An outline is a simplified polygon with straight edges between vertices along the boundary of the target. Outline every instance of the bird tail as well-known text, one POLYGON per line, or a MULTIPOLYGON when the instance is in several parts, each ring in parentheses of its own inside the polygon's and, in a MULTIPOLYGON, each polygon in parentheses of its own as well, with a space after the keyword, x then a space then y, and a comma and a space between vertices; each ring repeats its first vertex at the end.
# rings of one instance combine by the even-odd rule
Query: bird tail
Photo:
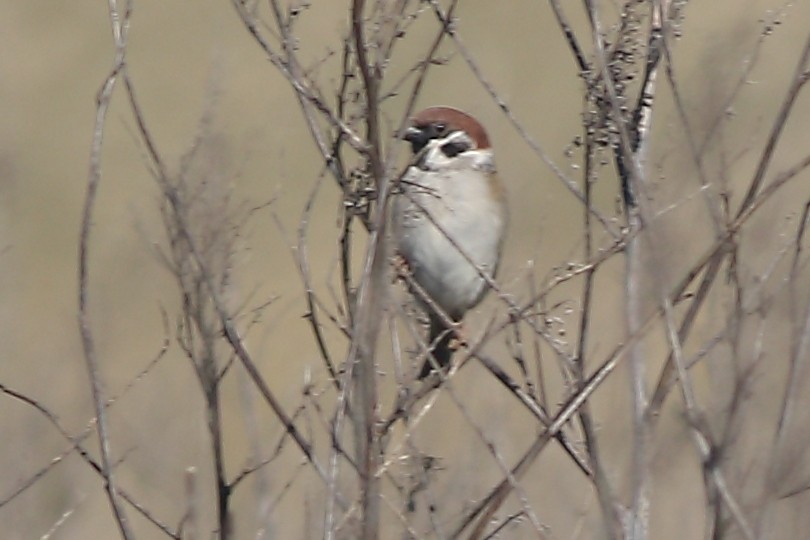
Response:
POLYGON ((436 344, 431 351, 433 359, 427 358, 424 363, 418 376, 419 381, 425 378, 435 369, 434 362, 443 370, 449 365, 453 350, 450 346, 455 334, 437 317, 431 316, 430 321, 429 344, 436 344))

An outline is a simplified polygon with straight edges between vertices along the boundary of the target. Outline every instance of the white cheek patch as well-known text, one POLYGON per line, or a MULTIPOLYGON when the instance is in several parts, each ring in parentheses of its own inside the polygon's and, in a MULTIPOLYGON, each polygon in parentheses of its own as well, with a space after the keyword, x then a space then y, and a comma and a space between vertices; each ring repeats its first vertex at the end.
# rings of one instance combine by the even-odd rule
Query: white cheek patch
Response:
POLYGON ((471 138, 465 132, 459 131, 455 131, 446 137, 429 141, 424 150, 425 154, 419 167, 425 170, 435 170, 451 168, 459 164, 460 155, 473 149, 475 145, 471 138))

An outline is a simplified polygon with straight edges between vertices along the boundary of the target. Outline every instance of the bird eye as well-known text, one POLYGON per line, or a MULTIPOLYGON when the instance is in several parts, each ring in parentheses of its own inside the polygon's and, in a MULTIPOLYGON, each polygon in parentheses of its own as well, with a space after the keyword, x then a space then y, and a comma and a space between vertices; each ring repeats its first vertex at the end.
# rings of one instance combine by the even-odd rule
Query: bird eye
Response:
POLYGON ((436 131, 439 135, 444 134, 447 128, 447 124, 439 122, 441 123, 437 123, 433 125, 436 131))

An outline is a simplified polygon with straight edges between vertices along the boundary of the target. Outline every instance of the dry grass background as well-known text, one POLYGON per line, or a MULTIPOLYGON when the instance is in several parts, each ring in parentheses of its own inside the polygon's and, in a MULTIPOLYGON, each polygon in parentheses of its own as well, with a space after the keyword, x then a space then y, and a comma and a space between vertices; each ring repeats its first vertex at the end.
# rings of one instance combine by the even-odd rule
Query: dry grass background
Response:
MULTIPOLYGON (((77 327, 77 246, 96 94, 113 58, 106 7, 100 2, 0 2, 0 382, 47 405, 74 434, 94 415, 77 327)), ((226 1, 150 2, 136 1, 127 60, 149 124, 163 156, 175 167, 198 133, 202 112, 214 109, 215 145, 202 168, 230 177, 234 196, 258 204, 274 198, 273 206, 252 218, 237 265, 238 294, 256 304, 274 298, 246 340, 271 388, 291 412, 300 403, 307 372, 318 389, 324 389, 325 372, 305 319, 302 283, 282 232, 293 233, 321 166, 288 83, 268 64, 226 1)), ((117 91, 108 119, 103 158, 103 178, 95 214, 91 258, 91 314, 107 392, 118 395, 160 350, 167 336, 160 309, 174 316, 179 306, 172 278, 154 257, 154 244, 165 244, 157 186, 149 174, 122 91, 117 91)), ((191 367, 173 343, 165 357, 112 408, 110 423, 116 456, 123 459, 117 481, 166 522, 175 526, 186 505, 185 470, 193 465, 200 470, 202 531, 214 528, 213 495, 208 491, 210 462, 202 397, 191 367)), ((469 1, 460 3, 458 28, 480 66, 531 133, 562 167, 570 164, 563 151, 580 132, 581 84, 565 44, 545 2, 469 1)), ((529 262, 539 277, 581 254, 581 206, 530 151, 456 54, 448 65, 431 71, 418 105, 447 104, 475 112, 490 131, 510 194, 512 222, 501 281, 508 291, 522 292, 529 262)), ((764 0, 691 1, 676 50, 677 74, 696 132, 715 114, 762 29, 759 20, 783 3, 764 0)), ((734 108, 734 117, 711 153, 711 168, 734 182, 748 179, 788 83, 810 23, 810 3, 798 2, 763 45, 760 59, 734 108)), ((114 538, 117 533, 99 480, 73 453, 19 496, 0 507, 0 536, 11 539, 40 538, 68 511, 54 538, 114 538)), ((659 224, 667 261, 660 269, 664 282, 680 275, 711 240, 708 221, 700 217, 697 187, 669 92, 664 90, 656 113, 651 159, 661 170, 655 196, 680 203, 659 224)), ((656 539, 702 538, 703 482, 678 395, 669 400, 654 448, 653 528, 656 539)), ((448 399, 442 398, 413 435, 423 450, 450 462, 434 493, 438 501, 480 497, 502 474, 448 399)), ((544 453, 523 484, 551 538, 599 538, 600 515, 593 490, 556 446, 544 453)), ((18 401, 0 395, 0 499, 66 449, 66 443, 39 413, 18 401)), ((532 419, 478 365, 470 365, 453 381, 465 405, 511 464, 536 435, 532 419)), ((770 310, 763 369, 754 382, 741 441, 754 466, 770 436, 786 368, 789 316, 784 293, 770 310)), ((261 455, 269 454, 284 428, 261 406, 242 373, 232 373, 223 387, 227 470, 235 474, 253 453, 247 433, 260 433, 261 455)), ((619 372, 591 400, 609 477, 622 492, 629 463, 627 377, 619 372)), ((318 537, 321 507, 316 478, 303 471, 283 498, 259 501, 271 507, 271 538, 318 537)), ((236 538, 254 537, 259 494, 281 494, 302 459, 289 444, 278 459, 235 493, 236 538)), ((788 226, 784 218, 796 198, 807 199, 807 174, 759 215, 746 245, 751 254, 744 269, 751 278, 770 262, 788 226)), ((622 337, 621 290, 623 266, 618 260, 600 272, 589 352, 602 359, 622 337)), ((322 295, 336 282, 334 237, 339 195, 328 181, 318 198, 310 227, 313 279, 322 295)), ((347 28, 344 2, 315 2, 299 27, 303 57, 315 61, 347 28)), ((775 158, 773 170, 781 170, 807 154, 810 102, 805 94, 798 103, 775 158)), ((771 528, 775 538, 801 538, 810 530, 807 495, 781 505, 771 528)), ((728 382, 720 359, 695 371, 701 394, 709 403, 728 382)), ((807 431, 799 429, 789 474, 798 485, 808 481, 807 431)), ((696 343, 716 332, 724 305, 710 306, 698 321, 696 343)), ((615 205, 616 187, 605 180, 596 186, 597 205, 609 213, 615 205)), ((418 24, 407 36, 419 55, 434 31, 430 24, 418 24)), ((310 409, 300 426, 326 447, 316 413, 310 409)), ((468 324, 478 329, 498 307, 491 297, 468 324)), ((151 525, 136 517, 132 523, 138 538, 162 538, 151 525)), ((665 343, 660 335, 646 344, 657 362, 662 360, 665 343)), ((505 356, 501 338, 486 348, 496 359, 505 356)), ((338 74, 334 59, 321 71, 324 82, 338 74)), ((395 120, 404 103, 395 99, 384 110, 395 120)), ((575 288, 557 290, 554 300, 573 299, 575 288)), ((395 71, 410 65, 408 44, 395 71)), ((560 397, 559 381, 549 379, 554 400, 560 397)), ((392 402, 391 387, 386 387, 383 410, 392 402)))

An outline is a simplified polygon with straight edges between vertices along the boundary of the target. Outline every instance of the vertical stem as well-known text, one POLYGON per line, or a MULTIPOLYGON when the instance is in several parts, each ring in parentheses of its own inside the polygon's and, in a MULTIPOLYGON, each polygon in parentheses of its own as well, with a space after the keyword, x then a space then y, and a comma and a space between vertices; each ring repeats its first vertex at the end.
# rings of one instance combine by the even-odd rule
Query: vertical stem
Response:
MULTIPOLYGON (((633 455, 631 477, 631 483, 633 491, 628 538, 635 540, 647 539, 647 530, 649 511, 648 449, 649 427, 645 413, 648 399, 645 387, 645 373, 644 356, 640 343, 636 342, 628 351, 628 362, 631 380, 633 431, 633 455)), ((626 248, 625 299, 625 315, 628 335, 636 335, 642 324, 642 307, 643 303, 642 276, 641 234, 634 234, 626 248)), ((640 209, 631 205, 628 209, 628 223, 630 231, 638 231, 641 226, 640 209)))
MULTIPOLYGON (((605 537, 609 540, 616 538, 617 523, 613 492, 601 462, 596 431, 588 402, 585 402, 579 412, 579 418, 588 454, 590 467, 594 477, 594 482, 605 526, 605 537)), ((593 289, 596 267, 585 273, 581 302, 580 332, 574 366, 577 387, 576 391, 581 390, 585 382, 585 354, 590 323, 590 314, 592 305, 593 289)), ((585 238, 584 253, 585 261, 590 262, 593 255, 591 227, 592 223, 590 209, 592 189, 594 144, 586 129, 585 137, 584 193, 585 198, 584 211, 584 230, 585 238)))
MULTIPOLYGON (((643 324, 643 275, 642 232, 649 235, 649 231, 642 231, 642 226, 649 225, 640 191, 644 182, 644 163, 648 150, 662 38, 664 17, 661 2, 650 2, 651 22, 642 90, 631 118, 627 118, 620 108, 619 95, 609 66, 597 10, 593 0, 584 0, 592 27, 594 46, 601 69, 610 116, 620 137, 615 150, 615 157, 622 187, 630 237, 626 247, 625 295, 625 315, 627 335, 637 335, 643 324)), ((641 342, 635 342, 628 352, 632 401, 633 433, 633 453, 631 477, 632 499, 626 535, 631 540, 643 540, 648 537, 650 496, 649 450, 652 428, 646 413, 648 398, 645 386, 645 360, 641 342)), ((651 240, 651 255, 655 255, 655 242, 651 240)))
POLYGON ((365 268, 357 301, 358 311, 353 330, 353 352, 349 360, 354 363, 352 374, 352 397, 356 452, 360 479, 362 519, 359 538, 366 540, 377 539, 379 532, 379 480, 376 475, 380 454, 380 446, 376 431, 375 415, 377 404, 377 392, 375 374, 375 349, 382 316, 385 286, 386 259, 384 247, 387 188, 382 164, 378 112, 378 83, 381 75, 378 64, 369 65, 364 35, 364 0, 354 0, 352 7, 352 29, 358 62, 365 88, 366 108, 366 132, 368 144, 367 157, 377 189, 378 198, 375 225, 371 231, 365 268))
POLYGON ((231 537, 231 528, 229 516, 229 506, 230 486, 227 481, 224 469, 224 455, 221 430, 221 414, 219 404, 219 385, 216 370, 213 370, 214 378, 205 382, 210 386, 206 390, 206 400, 208 408, 208 424, 211 440, 213 455, 217 502, 219 534, 220 540, 225 540, 231 537))
POLYGON ((101 467, 106 493, 117 525, 122 538, 129 540, 132 536, 127 517, 120 503, 113 472, 110 441, 106 417, 106 407, 103 388, 90 320, 88 299, 89 281, 89 253, 93 214, 98 188, 101 178, 101 157, 107 114, 113 91, 120 75, 124 72, 129 18, 131 11, 131 3, 127 2, 122 13, 116 0, 108 0, 108 7, 116 52, 113 67, 106 78, 98 95, 91 150, 86 197, 84 203, 79 243, 78 296, 78 323, 97 421, 101 467))

